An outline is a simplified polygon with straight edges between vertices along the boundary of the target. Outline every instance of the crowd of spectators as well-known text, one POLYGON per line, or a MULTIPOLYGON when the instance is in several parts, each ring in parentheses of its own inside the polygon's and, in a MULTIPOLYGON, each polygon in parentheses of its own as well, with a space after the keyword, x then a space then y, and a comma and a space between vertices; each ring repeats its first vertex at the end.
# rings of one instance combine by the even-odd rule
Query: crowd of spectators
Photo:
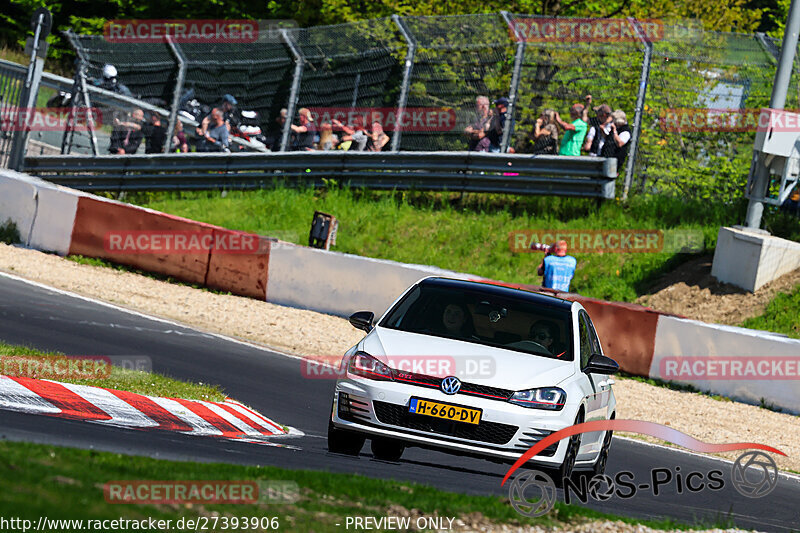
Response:
MULTIPOLYGON (((592 108, 592 95, 587 95, 584 103, 576 103, 569 108, 569 118, 565 120, 556 110, 548 108, 541 111, 534 124, 530 144, 522 151, 536 155, 591 156, 617 159, 620 170, 627 156, 631 138, 631 131, 625 112, 620 109, 613 110, 605 103, 592 108)), ((222 97, 221 103, 212 109, 188 139, 181 122, 177 121, 173 133, 169 136, 159 114, 151 113, 146 118, 141 108, 121 117, 115 116, 109 151, 113 154, 135 154, 144 139, 145 153, 162 153, 168 140, 170 152, 188 152, 192 143, 198 152, 229 152, 231 148, 232 124, 236 124, 236 99, 228 93, 222 97)), ((344 150, 380 152, 388 148, 391 139, 375 116, 356 116, 349 125, 335 119, 318 123, 310 109, 304 107, 299 109, 289 126, 288 149, 293 151, 344 150)), ((475 111, 464 130, 469 151, 496 153, 501 152, 508 114, 509 99, 501 96, 491 103, 487 96, 477 96, 475 103, 475 111)), ((289 113, 284 107, 261 138, 266 149, 275 151, 280 149, 289 113)), ((513 120, 508 133, 509 139, 513 138, 513 120)), ((508 146, 508 153, 514 153, 514 147, 508 146)))
MULTIPOLYGON (((627 121, 626 113, 620 109, 613 111, 607 103, 592 108, 592 95, 586 95, 585 104, 577 103, 569 108, 569 120, 564 120, 557 111, 548 108, 541 111, 534 125, 531 153, 535 155, 553 155, 576 156, 585 155, 618 159, 618 169, 622 167, 628 153, 631 137, 631 129, 627 121), (595 112, 590 117, 590 110, 595 112)), ((488 152, 500 152, 503 133, 509 102, 505 96, 494 100, 494 109, 490 109, 488 96, 478 96, 475 103, 476 108, 474 117, 464 131, 467 138, 467 147, 469 151, 488 152)), ((514 153, 513 147, 509 147, 508 152, 514 153)))

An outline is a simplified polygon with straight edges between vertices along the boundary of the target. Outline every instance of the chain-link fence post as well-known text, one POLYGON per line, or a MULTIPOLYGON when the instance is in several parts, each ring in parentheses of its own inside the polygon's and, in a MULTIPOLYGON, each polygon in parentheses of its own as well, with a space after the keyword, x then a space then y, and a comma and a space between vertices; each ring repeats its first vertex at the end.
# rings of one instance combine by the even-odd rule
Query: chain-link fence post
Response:
POLYGON ((624 182, 622 200, 627 200, 628 193, 630 188, 633 177, 638 149, 643 114, 647 88, 649 81, 653 44, 646 36, 638 21, 632 18, 627 18, 632 27, 644 47, 644 53, 639 84, 636 103, 633 130, 631 134, 630 145, 624 182))
POLYGON ((291 37, 286 29, 281 29, 280 31, 282 38, 292 53, 295 63, 295 69, 290 92, 289 100, 287 106, 287 116, 283 127, 280 147, 280 151, 283 152, 287 150, 291 129, 295 114, 299 95, 300 85, 303 73, 305 60, 301 51, 291 37))
POLYGON ((178 109, 183 91, 187 66, 186 58, 180 46, 175 42, 171 36, 167 35, 166 40, 178 64, 178 72, 173 94, 172 104, 170 110, 166 140, 163 150, 164 153, 169 153, 171 146, 171 140, 176 126, 178 109))
POLYGON ((89 63, 84 50, 73 33, 69 29, 64 34, 75 50, 78 57, 76 64, 76 71, 73 83, 70 102, 70 111, 62 141, 61 154, 70 154, 74 132, 78 118, 77 109, 82 102, 86 106, 87 112, 86 121, 93 155, 99 155, 93 115, 91 108, 91 103, 86 82, 86 73, 89 63))
POLYGON ((8 163, 8 167, 19 171, 23 170, 29 134, 29 121, 33 115, 44 65, 44 56, 46 56, 47 44, 45 40, 52 24, 52 18, 50 12, 46 9, 38 9, 34 14, 31 22, 34 29, 34 39, 27 41, 30 46, 30 61, 20 96, 19 103, 25 114, 25 119, 20 128, 15 132, 8 163))
POLYGON ((391 151, 395 152, 399 151, 402 132, 402 121, 406 106, 410 84, 410 79, 412 74, 414 58, 416 50, 416 42, 414 37, 399 16, 395 14, 392 18, 406 42, 407 46, 407 50, 404 67, 403 79, 397 105, 397 118, 394 133, 392 137, 391 151))
POLYGON ((517 45, 516 46, 513 69, 509 92, 509 105, 507 110, 501 143, 501 152, 505 154, 508 150, 510 137, 515 115, 516 102, 520 80, 522 66, 524 58, 525 42, 513 24, 510 14, 506 11, 501 11, 501 15, 508 26, 509 31, 513 31, 517 45))

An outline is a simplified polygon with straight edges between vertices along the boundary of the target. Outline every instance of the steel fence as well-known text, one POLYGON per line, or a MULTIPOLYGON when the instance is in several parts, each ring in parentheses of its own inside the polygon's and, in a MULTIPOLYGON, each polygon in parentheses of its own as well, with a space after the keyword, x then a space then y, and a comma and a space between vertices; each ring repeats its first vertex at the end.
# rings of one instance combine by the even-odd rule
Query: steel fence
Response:
MULTIPOLYGON (((508 97, 510 117, 503 130, 501 150, 532 154, 536 143, 535 124, 544 109, 556 110, 567 120, 569 107, 591 93, 594 105, 605 103, 626 113, 633 133, 626 163, 619 169, 618 196, 632 191, 730 199, 742 196, 752 153, 753 131, 689 127, 665 127, 665 116, 676 110, 722 108, 735 112, 767 106, 779 43, 762 34, 748 35, 705 31, 693 24, 663 24, 658 38, 643 34, 640 22, 628 21, 635 33, 631 39, 532 39, 520 29, 552 22, 551 18, 502 12, 494 14, 426 17, 393 17, 323 27, 288 28, 252 43, 195 44, 171 42, 134 45, 110 42, 102 36, 72 35, 71 40, 84 65, 90 93, 105 63, 116 65, 120 81, 130 88, 137 100, 164 109, 172 132, 181 98, 189 88, 202 103, 212 106, 226 93, 233 94, 244 108, 257 110, 273 151, 291 149, 290 126, 300 108, 340 110, 371 119, 373 110, 386 110, 400 117, 418 110, 447 110, 452 121, 399 125, 387 131, 392 141, 383 150, 404 151, 457 151, 466 149, 465 127, 476 120, 476 97, 508 97), (281 110, 286 108, 289 121, 280 123, 281 110)), ((77 136, 63 152, 93 153, 89 136, 77 136)), ((136 107, 106 98, 110 113, 125 112, 136 107)), ((98 132, 99 153, 107 153, 108 126, 98 132)), ((584 19, 557 19, 570 25, 584 19)), ((797 93, 787 107, 798 106, 797 93)))

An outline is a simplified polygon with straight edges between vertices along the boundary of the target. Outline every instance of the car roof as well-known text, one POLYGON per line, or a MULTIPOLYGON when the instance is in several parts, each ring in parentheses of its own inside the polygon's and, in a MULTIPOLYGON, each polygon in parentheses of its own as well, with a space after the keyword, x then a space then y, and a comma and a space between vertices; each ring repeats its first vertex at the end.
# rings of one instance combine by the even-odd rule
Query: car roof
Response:
POLYGON ((539 305, 552 307, 567 311, 571 309, 573 302, 552 296, 533 292, 519 288, 508 287, 487 282, 473 281, 439 277, 428 277, 419 282, 419 286, 444 288, 449 289, 460 289, 480 292, 490 296, 509 298, 539 305))

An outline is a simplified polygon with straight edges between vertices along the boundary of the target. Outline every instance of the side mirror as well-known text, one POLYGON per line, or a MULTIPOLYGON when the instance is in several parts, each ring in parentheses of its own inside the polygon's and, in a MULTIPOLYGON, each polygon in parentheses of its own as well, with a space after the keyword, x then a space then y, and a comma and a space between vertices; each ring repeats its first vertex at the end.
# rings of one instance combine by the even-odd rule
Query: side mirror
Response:
POLYGON ((373 329, 374 313, 369 311, 361 311, 353 314, 349 317, 349 321, 353 327, 364 331, 368 333, 373 329))
POLYGON ((586 373, 592 373, 610 375, 617 373, 619 370, 619 366, 617 362, 610 358, 599 354, 593 354, 589 359, 587 366, 582 371, 586 373))

